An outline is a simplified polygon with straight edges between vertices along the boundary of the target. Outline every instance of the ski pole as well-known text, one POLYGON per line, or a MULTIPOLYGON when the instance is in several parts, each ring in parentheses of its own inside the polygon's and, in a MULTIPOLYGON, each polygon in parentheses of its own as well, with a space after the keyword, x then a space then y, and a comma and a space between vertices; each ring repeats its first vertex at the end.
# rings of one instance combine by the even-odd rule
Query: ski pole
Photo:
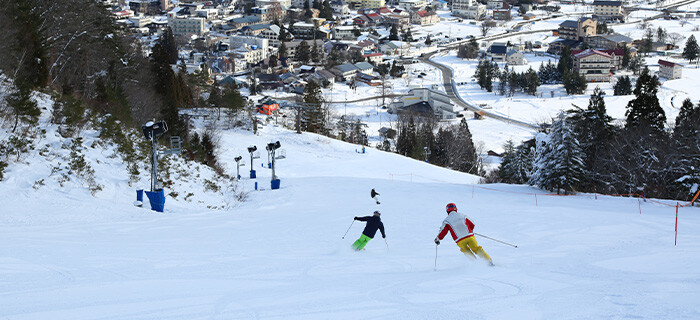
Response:
POLYGON ((354 223, 355 220, 353 220, 353 221, 348 229, 342 238, 343 240, 345 236, 346 236, 349 231, 351 227, 354 223))
POLYGON ((519 247, 516 245, 511 244, 503 241, 492 238, 478 233, 474 233, 474 234, 491 240, 502 243, 503 244, 517 248, 519 247))
POLYGON ((435 264, 434 271, 436 271, 437 267, 437 262, 438 250, 438 246, 436 243, 435 258, 435 264))
POLYGON ((389 249, 388 244, 386 238, 384 238, 386 246, 387 246, 387 249, 389 249))

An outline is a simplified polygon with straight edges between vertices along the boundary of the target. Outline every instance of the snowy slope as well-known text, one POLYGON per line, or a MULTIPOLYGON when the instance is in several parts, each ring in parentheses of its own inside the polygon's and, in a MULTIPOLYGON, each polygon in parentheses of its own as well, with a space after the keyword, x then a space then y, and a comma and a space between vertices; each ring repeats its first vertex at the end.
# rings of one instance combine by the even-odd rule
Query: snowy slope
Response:
MULTIPOLYGON (((0 201, 4 204, 0 218, 0 319, 626 319, 700 319, 700 268, 700 211, 694 207, 680 209, 678 245, 674 247, 674 208, 643 201, 640 215, 638 200, 598 196, 558 197, 528 195, 541 192, 525 186, 475 185, 478 178, 373 149, 364 154, 356 153, 357 146, 306 133, 299 135, 279 128, 265 127, 257 137, 246 131, 223 131, 220 156, 228 173, 236 172, 232 157, 245 154, 245 148, 253 143, 263 150, 262 158, 254 162, 261 190, 253 191, 254 181, 245 178, 250 164, 244 169, 241 187, 250 190, 248 201, 230 210, 209 210, 188 202, 167 200, 164 215, 132 206, 133 190, 119 187, 114 199, 55 188, 32 190, 31 186, 0 182, 0 201), (434 270, 436 248, 433 240, 445 215, 444 206, 453 201, 477 223, 476 231, 520 246, 516 249, 479 237, 479 242, 494 259, 496 268, 466 258, 448 238, 438 247, 437 271, 434 270), (369 214, 379 206, 387 233, 387 243, 377 236, 362 252, 352 252, 349 245, 361 234, 363 223, 351 223, 354 216, 369 214), (270 171, 259 165, 265 158, 263 144, 279 140, 288 157, 277 162, 282 189, 269 191, 270 171), (369 194, 372 187, 381 193, 382 205, 372 204, 369 194)), ((97 175, 114 180, 122 179, 123 169, 100 168, 97 175)))

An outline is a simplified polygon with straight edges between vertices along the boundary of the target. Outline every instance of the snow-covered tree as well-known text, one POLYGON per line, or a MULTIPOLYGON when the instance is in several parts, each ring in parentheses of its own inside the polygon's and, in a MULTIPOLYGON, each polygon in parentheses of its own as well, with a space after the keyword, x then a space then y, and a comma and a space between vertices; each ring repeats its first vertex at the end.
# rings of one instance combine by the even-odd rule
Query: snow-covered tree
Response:
POLYGON ((532 173, 534 157, 534 149, 529 141, 522 143, 516 147, 510 140, 504 145, 504 154, 499 169, 499 176, 505 183, 520 184, 527 183, 532 173))
POLYGON ((700 47, 698 44, 694 35, 691 35, 686 42, 682 55, 685 59, 689 60, 689 62, 693 63, 693 60, 697 60, 698 56, 700 56, 700 47))
POLYGON ((628 103, 626 115, 627 117, 625 127, 628 128, 639 126, 648 126, 654 131, 658 133, 663 131, 666 118, 664 110, 661 107, 657 95, 659 83, 657 76, 652 76, 648 68, 645 68, 637 81, 636 86, 633 92, 636 97, 628 103))
POLYGON ((678 153, 675 167, 678 168, 679 177, 676 181, 681 192, 680 196, 690 198, 700 189, 700 107, 693 104, 690 99, 686 99, 683 103, 675 124, 673 135, 678 153))
POLYGON ((583 153, 572 127, 567 121, 566 117, 563 113, 551 126, 551 132, 546 135, 542 134, 538 135, 537 152, 534 167, 534 173, 530 178, 529 183, 543 189, 559 192, 563 191, 566 193, 576 190, 584 174, 583 153))

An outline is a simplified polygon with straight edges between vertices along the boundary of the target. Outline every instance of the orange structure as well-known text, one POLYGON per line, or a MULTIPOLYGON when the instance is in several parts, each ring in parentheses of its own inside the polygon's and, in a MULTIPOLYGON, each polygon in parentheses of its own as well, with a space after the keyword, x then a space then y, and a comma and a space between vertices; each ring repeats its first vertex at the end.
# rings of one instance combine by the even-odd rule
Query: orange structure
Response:
POLYGON ((265 100, 261 103, 261 104, 257 106, 257 111, 262 114, 270 115, 274 112, 278 111, 279 109, 279 105, 276 101, 269 99, 265 100))

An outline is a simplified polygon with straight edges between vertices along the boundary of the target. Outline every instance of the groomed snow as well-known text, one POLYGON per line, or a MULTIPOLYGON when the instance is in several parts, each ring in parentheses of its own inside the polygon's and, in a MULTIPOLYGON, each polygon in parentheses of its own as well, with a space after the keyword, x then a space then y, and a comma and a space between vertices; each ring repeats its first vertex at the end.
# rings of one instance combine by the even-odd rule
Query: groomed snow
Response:
POLYGON ((115 197, 91 197, 85 190, 53 188, 32 189, 26 181, 37 177, 17 177, 12 184, 0 182, 0 244, 0 319, 540 319, 699 319, 700 216, 697 208, 680 209, 678 246, 674 246, 674 208, 632 199, 584 195, 576 197, 549 197, 527 186, 475 185, 478 178, 369 148, 366 154, 356 153, 357 146, 306 133, 300 135, 268 125, 257 137, 246 131, 224 131, 221 137, 222 149, 219 156, 231 174, 233 156, 244 155, 246 146, 280 140, 288 158, 276 162, 282 189, 269 191, 270 171, 259 166, 265 155, 255 162, 260 190, 253 191, 253 181, 245 177, 240 185, 250 191, 248 201, 230 210, 209 210, 190 202, 167 200, 164 214, 132 206, 134 191, 123 183, 124 167, 100 168, 99 174, 115 181, 115 197), (476 232, 519 245, 515 248, 482 238, 477 240, 494 259, 496 268, 466 258, 448 238, 437 249, 437 270, 434 270, 436 246, 433 242, 450 201, 476 222, 476 232), (370 215, 379 206, 388 236, 386 245, 379 235, 361 252, 350 251, 350 244, 362 233, 362 223, 351 224, 353 216, 370 215), (381 206, 372 203, 368 194, 373 187, 381 194, 381 206))

